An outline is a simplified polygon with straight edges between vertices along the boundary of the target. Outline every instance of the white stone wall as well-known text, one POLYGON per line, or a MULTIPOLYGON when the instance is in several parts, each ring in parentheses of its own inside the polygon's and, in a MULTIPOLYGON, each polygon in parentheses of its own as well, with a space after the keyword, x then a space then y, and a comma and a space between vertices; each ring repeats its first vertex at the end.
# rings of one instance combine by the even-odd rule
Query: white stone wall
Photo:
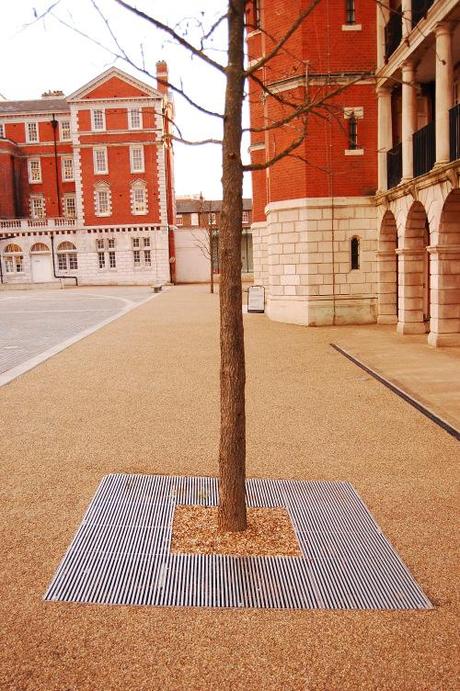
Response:
MULTIPOLYGON (((56 273, 60 278, 52 278, 50 284, 57 283, 67 276, 77 276, 80 285, 147 285, 155 283, 165 284, 170 280, 168 236, 166 229, 150 229, 132 226, 129 230, 125 228, 100 230, 90 229, 77 230, 69 233, 55 233, 54 238, 55 253, 60 242, 69 241, 77 247, 78 270, 59 270, 56 255, 56 273), (106 249, 106 268, 99 269, 96 238, 115 238, 116 268, 112 269, 108 268, 108 249, 106 249), (149 237, 151 257, 151 266, 134 266, 132 237, 149 237)), ((2 258, 3 282, 9 284, 32 283, 30 252, 32 245, 38 242, 46 244, 51 249, 51 239, 49 234, 44 232, 40 235, 30 233, 7 240, 0 240, 0 253, 2 258), (23 249, 23 272, 16 274, 6 273, 2 250, 10 243, 18 244, 23 249)), ((67 282, 74 284, 70 278, 67 282)))
POLYGON ((176 262, 176 279, 177 283, 193 283, 208 282, 210 279, 210 270, 209 239, 207 230, 202 228, 196 228, 192 230, 186 229, 175 229, 174 234, 176 262))
POLYGON ((267 314, 274 320, 310 325, 357 323, 370 323, 376 321, 377 269, 376 260, 377 238, 375 206, 371 197, 321 198, 298 199, 269 204, 266 209, 267 223, 253 225, 255 282, 265 286, 267 298, 267 314), (360 240, 360 269, 351 270, 351 240, 354 236, 360 240))

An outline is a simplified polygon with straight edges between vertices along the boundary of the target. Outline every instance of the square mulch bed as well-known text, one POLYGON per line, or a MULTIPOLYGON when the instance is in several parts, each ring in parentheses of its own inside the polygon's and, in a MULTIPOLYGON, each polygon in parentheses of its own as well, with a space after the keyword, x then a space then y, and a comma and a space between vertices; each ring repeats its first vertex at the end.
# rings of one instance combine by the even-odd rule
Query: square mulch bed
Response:
MULTIPOLYGON (((249 516, 256 516, 252 509, 278 509, 264 514, 273 517, 281 539, 267 555, 235 555, 233 544, 225 551, 220 540, 204 544, 203 537, 212 521, 218 501, 218 482, 216 478, 114 474, 104 477, 45 595, 45 600, 86 603, 205 607, 303 609, 428 609, 432 606, 384 535, 353 487, 348 482, 331 482, 249 479, 246 483, 249 516), (192 513, 201 515, 195 536, 190 532, 192 513), (175 543, 172 548, 174 514, 177 510, 175 543), (192 541, 199 542, 199 554, 193 548, 192 541), (204 513, 190 507, 208 508, 204 513)), ((255 531, 261 534, 260 520, 255 531)))

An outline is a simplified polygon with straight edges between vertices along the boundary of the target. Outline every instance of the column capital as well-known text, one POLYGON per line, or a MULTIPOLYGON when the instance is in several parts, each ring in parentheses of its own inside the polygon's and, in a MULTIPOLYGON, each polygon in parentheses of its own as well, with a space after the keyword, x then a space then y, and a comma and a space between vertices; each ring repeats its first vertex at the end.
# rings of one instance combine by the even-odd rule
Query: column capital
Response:
POLYGON ((415 62, 413 59, 409 58, 402 63, 401 68, 402 72, 409 72, 407 71, 414 72, 415 70, 415 62))
POLYGON ((442 21, 437 24, 435 28, 435 33, 436 37, 443 34, 449 34, 451 33, 453 28, 452 23, 451 23, 447 21, 442 21))
POLYGON ((390 86, 380 85, 376 87, 376 91, 377 97, 381 97, 382 98, 387 96, 390 95, 392 90, 390 86))

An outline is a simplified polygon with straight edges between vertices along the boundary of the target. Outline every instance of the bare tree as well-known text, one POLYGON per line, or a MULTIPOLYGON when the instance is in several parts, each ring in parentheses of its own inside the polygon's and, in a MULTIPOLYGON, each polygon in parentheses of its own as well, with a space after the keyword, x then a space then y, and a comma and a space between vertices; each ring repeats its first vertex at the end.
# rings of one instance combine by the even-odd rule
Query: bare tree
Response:
MULTIPOLYGON (((222 120, 223 139, 206 139, 196 142, 185 138, 176 123, 171 123, 175 130, 166 137, 190 144, 218 144, 222 146, 222 177, 223 199, 219 232, 220 270, 220 413, 221 417, 219 455, 220 494, 219 515, 219 527, 221 531, 244 531, 247 526, 245 495, 246 431, 245 402, 245 356, 242 312, 241 249, 243 181, 244 172, 265 169, 289 155, 305 160, 298 150, 306 136, 309 116, 318 117, 330 122, 339 112, 332 99, 352 84, 359 81, 363 75, 358 75, 347 83, 330 83, 314 92, 305 90, 304 97, 291 98, 270 88, 262 78, 263 71, 280 52, 289 50, 288 45, 289 40, 322 0, 310 0, 286 32, 280 37, 267 36, 269 48, 264 56, 245 66, 245 31, 256 27, 247 25, 249 5, 254 6, 252 0, 228 0, 227 12, 206 29, 196 16, 193 20, 203 28, 201 40, 198 45, 189 40, 187 32, 179 26, 173 27, 135 7, 125 0, 112 0, 119 6, 150 23, 191 54, 222 74, 226 81, 224 112, 202 106, 190 97, 182 85, 167 82, 167 86, 204 114, 222 120), (272 122, 248 129, 254 133, 283 128, 291 136, 285 147, 263 162, 244 165, 241 154, 242 134, 242 112, 247 80, 252 80, 261 89, 264 96, 276 102, 280 114, 272 122), (226 64, 222 64, 206 50, 206 42, 225 20, 228 35, 226 64)), ((116 47, 115 55, 148 74, 147 70, 130 59, 95 0, 90 1, 103 19, 116 47)), ((302 64, 301 59, 295 56, 298 65, 302 64)))

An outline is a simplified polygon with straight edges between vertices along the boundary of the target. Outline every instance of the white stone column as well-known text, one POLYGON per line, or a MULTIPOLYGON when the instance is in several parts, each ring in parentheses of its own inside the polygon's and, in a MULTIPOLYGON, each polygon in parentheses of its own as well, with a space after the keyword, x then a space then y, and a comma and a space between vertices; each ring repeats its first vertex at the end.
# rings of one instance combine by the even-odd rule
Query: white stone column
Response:
POLYGON ((402 180, 410 180, 413 176, 413 147, 412 136, 416 127, 416 98, 415 75, 414 65, 411 61, 407 61, 402 66, 402 164, 402 180))
POLYGON ((424 321, 423 310, 423 283, 424 259, 425 249, 407 248, 399 248, 395 250, 398 257, 398 315, 397 332, 402 335, 409 334, 421 334, 426 333, 426 325, 424 321))
POLYGON ((436 164, 439 165, 448 162, 450 158, 449 141, 449 110, 453 104, 453 70, 452 49, 451 26, 447 23, 439 23, 436 28, 436 50, 435 54, 436 74, 436 164))
POLYGON ((427 248, 431 258, 431 279, 430 332, 428 336, 428 343, 433 346, 460 346, 460 269, 460 245, 431 246, 427 248))
POLYGON ((402 14, 402 35, 403 39, 411 32, 412 28, 412 0, 402 0, 401 8, 402 14))
POLYGON ((382 192, 387 190, 387 151, 392 148, 392 126, 391 103, 391 92, 389 88, 383 87, 378 87, 377 91, 378 105, 378 190, 382 192))
POLYGON ((396 324, 398 311, 397 302, 397 262, 395 249, 390 250, 381 250, 376 253, 378 265, 378 311, 377 324, 396 324))
POLYGON ((382 2, 376 2, 377 20, 377 70, 381 69, 385 63, 385 27, 389 17, 388 0, 382 0, 382 2))

